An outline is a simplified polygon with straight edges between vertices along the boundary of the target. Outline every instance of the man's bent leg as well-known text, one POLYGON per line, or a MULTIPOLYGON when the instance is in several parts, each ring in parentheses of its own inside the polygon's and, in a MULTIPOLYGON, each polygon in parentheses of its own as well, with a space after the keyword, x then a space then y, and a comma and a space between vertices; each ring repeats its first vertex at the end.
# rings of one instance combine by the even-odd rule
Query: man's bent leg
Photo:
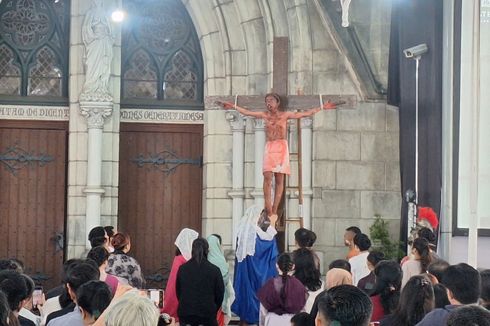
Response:
POLYGON ((274 174, 275 178, 275 185, 274 198, 274 202, 272 208, 272 214, 276 214, 277 215, 278 208, 281 201, 282 195, 283 195, 284 185, 285 174, 281 173, 276 173, 274 174))
POLYGON ((272 201, 272 193, 271 195, 272 189, 272 182, 273 172, 263 172, 264 180, 263 185, 265 208, 269 217, 271 215, 273 210, 272 201))

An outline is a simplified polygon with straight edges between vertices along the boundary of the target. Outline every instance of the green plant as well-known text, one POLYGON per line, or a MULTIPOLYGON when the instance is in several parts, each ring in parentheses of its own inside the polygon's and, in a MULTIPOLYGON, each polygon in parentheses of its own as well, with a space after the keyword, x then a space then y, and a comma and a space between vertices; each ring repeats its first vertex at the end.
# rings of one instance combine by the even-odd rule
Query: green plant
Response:
POLYGON ((375 220, 373 224, 369 228, 370 233, 370 237, 372 241, 372 249, 380 251, 384 253, 386 259, 391 259, 398 260, 403 257, 403 253, 400 248, 400 242, 394 241, 391 240, 389 232, 389 222, 385 220, 379 215, 375 215, 375 220))

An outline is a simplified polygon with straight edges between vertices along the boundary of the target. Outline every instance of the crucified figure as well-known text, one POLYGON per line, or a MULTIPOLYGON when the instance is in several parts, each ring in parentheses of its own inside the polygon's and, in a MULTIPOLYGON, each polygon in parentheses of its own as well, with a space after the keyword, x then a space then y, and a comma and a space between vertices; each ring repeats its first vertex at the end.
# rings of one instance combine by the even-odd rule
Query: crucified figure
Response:
POLYGON ((284 178, 285 174, 290 174, 289 152, 286 137, 288 119, 298 119, 314 115, 323 109, 335 109, 337 104, 329 102, 324 103, 322 107, 318 107, 300 112, 289 112, 280 110, 280 98, 278 94, 274 93, 270 93, 265 96, 265 102, 267 111, 263 112, 253 111, 244 108, 229 102, 217 101, 225 109, 235 109, 243 115, 263 119, 265 123, 266 138, 267 140, 264 153, 263 166, 263 174, 264 178, 263 187, 264 192, 265 208, 270 219, 274 221, 277 220, 277 215, 278 207, 280 203, 284 188, 284 178), (274 177, 275 183, 274 199, 272 202, 272 181, 274 177))

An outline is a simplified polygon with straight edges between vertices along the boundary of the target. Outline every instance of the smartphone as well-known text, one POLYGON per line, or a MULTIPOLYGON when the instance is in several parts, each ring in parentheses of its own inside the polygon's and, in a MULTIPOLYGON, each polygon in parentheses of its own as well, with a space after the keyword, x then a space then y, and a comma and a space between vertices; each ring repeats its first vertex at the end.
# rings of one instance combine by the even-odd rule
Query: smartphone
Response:
POLYGON ((43 298, 43 287, 41 286, 36 286, 33 292, 32 299, 33 308, 36 310, 38 305, 44 303, 42 302, 43 298))
POLYGON ((163 300, 164 290, 154 289, 149 289, 147 293, 148 294, 148 298, 159 308, 163 308, 163 300))

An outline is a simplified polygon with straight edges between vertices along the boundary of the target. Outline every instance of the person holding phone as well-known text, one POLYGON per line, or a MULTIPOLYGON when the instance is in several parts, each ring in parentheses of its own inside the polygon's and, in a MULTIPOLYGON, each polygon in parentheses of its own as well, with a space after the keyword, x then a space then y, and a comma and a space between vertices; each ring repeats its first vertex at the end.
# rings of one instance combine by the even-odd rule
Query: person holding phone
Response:
POLYGON ((27 321, 30 321, 37 326, 41 325, 41 317, 33 312, 39 312, 41 308, 45 301, 42 286, 35 286, 34 280, 25 274, 21 274, 26 284, 29 295, 27 299, 23 300, 23 306, 19 312, 19 321, 21 325, 33 325, 27 321))

